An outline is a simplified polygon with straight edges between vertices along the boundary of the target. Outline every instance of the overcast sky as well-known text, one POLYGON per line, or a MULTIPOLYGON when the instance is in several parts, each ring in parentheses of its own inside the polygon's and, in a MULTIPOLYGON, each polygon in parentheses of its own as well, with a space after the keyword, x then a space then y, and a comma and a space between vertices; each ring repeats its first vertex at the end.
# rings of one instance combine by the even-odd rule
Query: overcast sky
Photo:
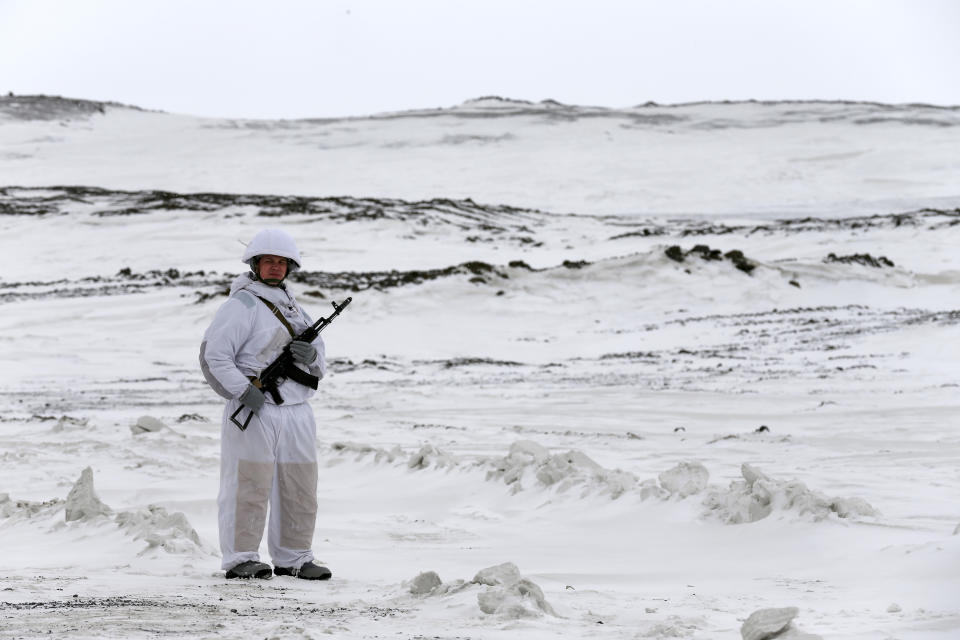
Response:
POLYGON ((473 97, 493 95, 537 101, 549 98, 567 103, 622 107, 653 101, 664 103, 732 99, 839 99, 960 105, 960 1, 950 0, 435 0, 215 1, 183 0, 0 0, 0 92, 51 94, 122 102, 148 108, 207 116, 285 118, 360 115, 413 108, 453 106, 473 97))

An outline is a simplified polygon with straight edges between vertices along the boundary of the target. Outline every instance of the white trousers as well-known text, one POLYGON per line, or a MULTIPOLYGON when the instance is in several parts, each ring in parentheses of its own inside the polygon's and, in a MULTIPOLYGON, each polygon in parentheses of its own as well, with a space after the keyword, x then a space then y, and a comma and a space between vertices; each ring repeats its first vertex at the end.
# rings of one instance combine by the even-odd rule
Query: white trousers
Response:
MULTIPOLYGON (((220 545, 222 554, 222 569, 227 570, 249 560, 260 560, 259 551, 269 507, 268 548, 274 566, 298 568, 314 558, 311 550, 317 512, 317 479, 316 428, 312 410, 308 403, 276 405, 266 403, 251 420, 247 429, 242 431, 230 421, 230 416, 240 404, 236 399, 226 404, 221 429, 221 474, 218 500, 220 545)), ((242 422, 249 412, 245 408, 237 418, 242 422)))

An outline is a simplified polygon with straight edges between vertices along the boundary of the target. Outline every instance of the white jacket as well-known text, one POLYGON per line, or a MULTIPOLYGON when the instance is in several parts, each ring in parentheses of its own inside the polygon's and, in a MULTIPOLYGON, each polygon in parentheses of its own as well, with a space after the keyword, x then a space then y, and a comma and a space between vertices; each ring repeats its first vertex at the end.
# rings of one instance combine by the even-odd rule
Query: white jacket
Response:
MULTIPOLYGON (((220 307, 205 334, 200 349, 200 366, 206 380, 217 393, 227 399, 239 398, 250 384, 249 376, 256 376, 279 355, 285 345, 291 341, 290 334, 268 307, 257 296, 267 299, 278 308, 298 335, 313 322, 286 288, 270 286, 253 279, 253 274, 248 272, 237 277, 231 285, 230 298, 220 307)), ((290 380, 286 380, 278 387, 285 404, 305 403, 316 391, 290 380)), ((318 336, 313 343, 318 355, 311 366, 295 365, 322 379, 326 371, 324 341, 318 336)), ((273 399, 267 393, 266 402, 273 403, 273 399)))

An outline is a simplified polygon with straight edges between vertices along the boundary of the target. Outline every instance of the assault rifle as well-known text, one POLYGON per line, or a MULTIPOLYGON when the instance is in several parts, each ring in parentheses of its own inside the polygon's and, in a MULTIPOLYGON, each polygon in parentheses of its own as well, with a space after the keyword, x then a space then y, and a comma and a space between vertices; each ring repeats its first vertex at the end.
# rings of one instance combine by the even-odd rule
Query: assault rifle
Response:
MULTIPOLYGON (((279 387, 287 378, 314 389, 318 389, 319 378, 301 369, 295 365, 293 356, 287 343, 279 356, 265 368, 261 372, 259 376, 251 381, 253 385, 269 394, 277 406, 284 403, 283 399, 279 391, 279 387)), ((296 341, 313 342, 322 330, 328 326, 352 301, 352 297, 347 297, 341 305, 333 301, 334 312, 327 318, 322 317, 301 333, 293 338, 291 342, 296 341)), ((255 412, 251 409, 250 413, 242 423, 236 418, 245 406, 241 404, 230 417, 231 421, 242 431, 246 429, 255 412)))

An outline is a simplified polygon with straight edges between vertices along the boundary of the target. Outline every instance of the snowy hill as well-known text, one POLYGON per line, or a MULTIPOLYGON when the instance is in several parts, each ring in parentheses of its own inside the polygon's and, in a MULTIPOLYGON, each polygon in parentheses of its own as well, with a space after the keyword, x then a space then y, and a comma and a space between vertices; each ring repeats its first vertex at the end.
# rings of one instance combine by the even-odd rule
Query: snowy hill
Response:
POLYGON ((960 108, 839 102, 713 103, 611 109, 486 98, 451 108, 384 114, 358 118, 274 121, 201 118, 147 111, 106 103, 10 96, 0 98, 0 167, 2 184, 27 186, 82 185, 120 189, 394 198, 417 201, 438 198, 463 199, 564 213, 687 215, 857 215, 951 206, 960 194, 960 108))

